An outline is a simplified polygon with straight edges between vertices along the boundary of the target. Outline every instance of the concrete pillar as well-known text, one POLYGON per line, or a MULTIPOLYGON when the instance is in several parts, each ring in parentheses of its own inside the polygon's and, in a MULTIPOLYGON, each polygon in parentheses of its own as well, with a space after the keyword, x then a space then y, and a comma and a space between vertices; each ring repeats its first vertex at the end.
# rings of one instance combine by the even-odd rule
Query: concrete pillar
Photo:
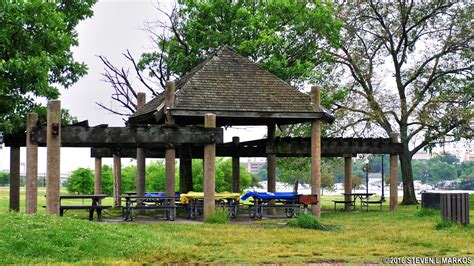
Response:
MULTIPOLYGON (((267 191, 272 193, 276 192, 276 155, 274 150, 275 130, 275 124, 269 124, 267 134, 267 151, 266 149, 267 155, 267 191)), ((268 209, 268 213, 273 215, 277 213, 275 208, 268 209)), ((269 205, 273 205, 275 203, 273 200, 269 202, 269 205)))
MULTIPOLYGON (((314 120, 312 123, 311 146, 311 186, 312 194, 316 194, 318 199, 318 204, 312 206, 312 214, 316 216, 316 217, 320 217, 321 213, 320 206, 321 208, 321 200, 320 196, 321 186, 321 122, 318 120, 314 120)), ((320 110, 320 88, 314 85, 311 89, 311 98, 313 106, 315 109, 315 111, 320 110)))
POLYGON ((20 147, 10 147, 10 180, 9 203, 9 210, 17 212, 20 210, 20 147))
MULTIPOLYGON (((344 189, 345 193, 351 193, 352 189, 352 157, 344 157, 345 166, 344 177, 344 189)), ((351 201, 351 197, 350 195, 346 195, 345 197, 345 201, 351 201)), ((350 204, 346 204, 345 206, 345 210, 349 210, 351 209, 351 205, 350 204)))
POLYGON ((145 194, 146 186, 145 167, 146 167, 145 162, 145 152, 144 148, 137 148, 137 169, 136 188, 137 196, 142 196, 145 194))
POLYGON ((27 116, 27 124, 26 149, 27 155, 26 168, 26 198, 25 205, 26 203, 25 214, 33 214, 37 212, 37 203, 38 181, 38 145, 31 142, 30 135, 32 128, 37 126, 38 122, 38 113, 29 113, 27 116))
POLYGON ((95 160, 94 182, 94 194, 102 194, 102 158, 100 157, 96 157, 95 160))
MULTIPOLYGON (((396 154, 390 154, 390 207, 390 211, 396 211, 398 207, 398 155, 396 154)), ((390 135, 392 142, 393 143, 399 143, 398 137, 398 133, 394 132, 390 133, 390 135)))
MULTIPOLYGON (((215 178, 216 144, 208 144, 204 146, 204 178, 203 182, 204 202, 204 219, 206 219, 214 212, 215 208, 215 178)), ((211 113, 205 115, 205 128, 216 128, 216 118, 215 114, 209 114, 211 113)))
POLYGON ((114 202, 112 206, 117 207, 121 206, 122 182, 121 171, 121 156, 119 155, 113 155, 113 194, 114 202))
POLYGON ((173 197, 175 194, 175 160, 176 156, 174 148, 167 148, 165 151, 165 171, 166 181, 165 179, 166 195, 169 197, 173 197))
POLYGON ((237 151, 239 144, 240 140, 239 137, 233 137, 234 155, 232 158, 232 192, 236 193, 240 193, 240 158, 237 153, 239 151, 237 151))
MULTIPOLYGON (((169 198, 175 195, 175 165, 176 153, 174 148, 170 143, 165 150, 165 171, 166 179, 165 181, 166 193, 169 198)), ((164 103, 165 109, 166 120, 165 124, 169 126, 174 126, 174 120, 168 110, 174 106, 175 91, 175 83, 172 81, 168 81, 166 84, 165 99, 164 103)))
POLYGON ((51 100, 48 102, 47 125, 47 177, 46 200, 46 210, 47 214, 58 215, 59 213, 59 204, 60 182, 60 158, 61 136, 61 102, 58 100, 51 100))
POLYGON ((190 191, 193 191, 192 168, 192 159, 191 148, 189 144, 182 144, 180 147, 180 156, 179 173, 180 193, 186 193, 190 191))
MULTIPOLYGON (((137 169, 136 184, 136 188, 137 196, 142 196, 145 194, 146 188, 146 180, 145 167, 146 167, 145 160, 146 162, 145 152, 144 148, 137 148, 137 169)), ((145 105, 146 99, 146 94, 144 93, 138 93, 137 98, 137 109, 139 109, 145 105)))

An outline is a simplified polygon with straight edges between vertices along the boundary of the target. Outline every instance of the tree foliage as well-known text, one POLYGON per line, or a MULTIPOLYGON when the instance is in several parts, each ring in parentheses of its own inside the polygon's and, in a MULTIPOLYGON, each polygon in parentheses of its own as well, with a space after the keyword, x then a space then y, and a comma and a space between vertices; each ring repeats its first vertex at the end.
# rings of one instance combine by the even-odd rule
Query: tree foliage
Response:
POLYGON ((473 99, 474 93, 472 83, 473 59, 473 23, 474 5, 465 2, 427 1, 407 1, 389 2, 369 1, 362 3, 346 3, 337 7, 337 17, 343 22, 341 47, 337 49, 328 49, 339 65, 339 86, 350 88, 350 95, 343 101, 338 104, 336 133, 346 135, 361 135, 365 136, 398 132, 404 147, 404 152, 400 157, 401 169, 404 183, 403 204, 416 203, 413 185, 413 175, 411 165, 411 158, 418 150, 431 148, 436 145, 465 138, 472 139, 473 99))
MULTIPOLYGON (((128 51, 124 54, 132 66, 134 74, 139 81, 139 85, 133 85, 126 69, 115 66, 104 57, 101 57, 106 69, 104 74, 105 80, 111 84, 114 90, 113 98, 122 108, 115 110, 101 104, 97 103, 109 111, 122 115, 128 115, 135 111, 136 93, 140 85, 155 96, 164 89, 166 81, 180 77, 204 60, 221 46, 227 44, 282 79, 300 88, 306 83, 324 79, 328 72, 321 66, 331 64, 331 57, 321 47, 329 45, 334 46, 338 44, 340 23, 335 20, 332 5, 318 1, 271 1, 264 3, 243 0, 235 1, 220 0, 209 1, 181 0, 170 12, 157 8, 160 15, 164 16, 166 20, 147 22, 146 27, 153 39, 156 50, 152 52, 143 54, 138 63, 128 51)), ((339 99, 342 95, 339 90, 331 89, 323 96, 323 101, 332 101, 333 96, 339 99)))
MULTIPOLYGON (((78 168, 71 173, 66 186, 69 193, 92 194, 94 191, 94 174, 92 170, 87 168, 78 168)), ((160 192, 165 191, 165 165, 164 160, 157 160, 147 164, 146 169, 146 191, 151 192, 160 192)), ((232 161, 221 158, 216 161, 216 192, 232 191, 232 161)), ((136 168, 135 164, 122 168, 121 172, 122 176, 122 192, 135 191, 136 168)), ((102 191, 104 194, 113 195, 113 172, 111 166, 105 165, 102 168, 102 191)), ((193 160, 193 183, 195 191, 202 191, 202 183, 203 177, 202 164, 202 160, 193 160)), ((240 184, 242 189, 257 185, 257 179, 249 173, 242 165, 241 167, 240 178, 240 184)), ((179 173, 177 170, 175 175, 176 185, 175 190, 179 192, 179 173)), ((0 177, 2 176, 0 171, 0 177)))
POLYGON ((87 168, 78 168, 72 172, 68 179, 67 186, 66 185, 68 192, 72 193, 85 194, 93 194, 94 192, 94 174, 92 170, 87 168))
POLYGON ((93 15, 91 8, 96 1, 92 0, 66 1, 52 1, 48 2, 37 0, 31 1, 0 1, 0 131, 10 133, 24 129, 26 112, 39 110, 40 106, 36 99, 56 99, 59 95, 58 86, 67 88, 76 82, 79 78, 85 74, 87 69, 85 64, 74 61, 71 47, 79 45, 75 28, 80 21, 93 15))

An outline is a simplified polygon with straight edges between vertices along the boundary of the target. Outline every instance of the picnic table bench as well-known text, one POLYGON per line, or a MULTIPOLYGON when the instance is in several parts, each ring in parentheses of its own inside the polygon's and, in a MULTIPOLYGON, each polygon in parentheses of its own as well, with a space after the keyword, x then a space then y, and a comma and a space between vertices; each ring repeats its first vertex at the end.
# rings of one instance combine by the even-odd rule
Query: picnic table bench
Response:
POLYGON ((60 203, 60 215, 62 217, 67 210, 89 210, 89 220, 93 220, 94 210, 97 214, 97 221, 102 221, 102 210, 112 208, 109 206, 101 205, 101 200, 109 196, 105 194, 98 194, 94 195, 59 195, 60 203), (62 200, 69 200, 71 199, 91 199, 91 205, 86 205, 82 204, 82 205, 77 204, 73 205, 69 204, 63 204, 62 200))
POLYGON ((147 193, 143 196, 139 196, 130 193, 122 196, 125 200, 125 205, 122 210, 123 217, 125 221, 134 221, 134 210, 147 210, 164 211, 163 215, 164 219, 174 221, 176 218, 176 202, 179 198, 179 196, 169 197, 164 193, 147 193))

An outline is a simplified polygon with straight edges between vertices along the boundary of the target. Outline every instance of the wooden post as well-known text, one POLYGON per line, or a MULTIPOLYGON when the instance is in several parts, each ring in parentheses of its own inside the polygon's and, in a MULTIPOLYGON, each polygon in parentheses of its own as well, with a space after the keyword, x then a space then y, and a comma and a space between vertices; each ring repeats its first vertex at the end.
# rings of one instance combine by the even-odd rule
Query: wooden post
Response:
MULTIPOLYGON (((398 155, 396 154, 390 154, 390 211, 396 211, 398 207, 398 155)), ((399 143, 398 137, 398 133, 394 132, 393 131, 390 135, 390 136, 392 143, 399 143)))
POLYGON ((173 81, 168 81, 166 84, 165 98, 164 105, 164 112, 166 120, 166 124, 169 125, 174 125, 175 123, 173 118, 168 110, 169 109, 174 107, 175 95, 175 82, 173 81))
POLYGON ((186 193, 190 191, 193 191, 192 168, 192 159, 191 148, 189 144, 182 144, 180 147, 180 152, 179 177, 180 193, 186 193))
MULTIPOLYGON (((321 213, 320 206, 321 208, 321 199, 320 197, 321 183, 321 122, 318 120, 314 120, 312 123, 311 146, 311 186, 312 194, 316 194, 318 199, 318 203, 316 205, 312 205, 312 214, 316 216, 316 217, 320 217, 321 213)), ((313 106, 316 111, 320 110, 320 88, 314 85, 311 89, 311 98, 313 106)))
POLYGON ((121 187, 122 183, 121 172, 121 156, 119 155, 114 154, 113 157, 113 186, 114 184, 113 191, 114 202, 112 206, 117 207, 121 206, 121 195, 122 191, 121 187))
MULTIPOLYGON (((204 182, 203 186, 204 198, 204 219, 206 219, 214 212, 215 208, 215 166, 216 144, 208 144, 204 146, 204 182)), ((205 115, 205 128, 216 128, 216 118, 215 114, 209 114, 211 113, 205 115)))
POLYGON ((240 158, 237 153, 239 151, 237 151, 239 144, 240 140, 239 137, 234 136, 236 137, 233 137, 234 154, 232 158, 232 192, 236 193, 240 193, 240 158))
POLYGON ((33 214, 37 212, 37 207, 38 175, 38 145, 31 142, 30 139, 30 134, 33 127, 37 126, 38 120, 38 113, 29 113, 27 116, 27 123, 26 150, 27 154, 26 169, 26 202, 25 214, 33 214))
MULTIPOLYGON (((165 182, 166 190, 166 195, 169 197, 174 197, 175 193, 175 165, 176 153, 174 148, 170 143, 165 150, 165 172, 166 178, 165 182)), ((174 120, 168 110, 174 106, 175 89, 175 83, 171 81, 166 82, 165 100, 164 104, 165 108, 166 120, 165 124, 169 126, 174 126, 174 120)))
MULTIPOLYGON (((136 184, 136 188, 137 196, 144 196, 146 188, 146 173, 145 169, 146 165, 145 150, 144 148, 137 148, 137 167, 136 184)), ((138 93, 137 98, 137 109, 138 109, 142 108, 145 104, 146 100, 146 94, 144 93, 138 93)))
POLYGON ((61 136, 61 102, 58 100, 51 100, 48 102, 47 123, 47 174, 46 203, 46 210, 48 214, 57 215, 59 214, 59 204, 60 182, 60 158, 61 136))
MULTIPOLYGON (((266 127, 268 128, 267 135, 267 151, 266 149, 267 155, 267 191, 272 193, 276 192, 276 156, 274 148, 275 132, 275 124, 270 124, 266 127)), ((276 214, 276 209, 271 207, 268 211, 269 214, 274 215, 276 214)), ((268 205, 274 205, 275 202, 272 200, 268 205)))
MULTIPOLYGON (((351 193, 352 189, 352 157, 344 157, 345 166, 344 185, 344 189, 345 193, 351 193)), ((346 195, 345 197, 345 201, 350 201, 352 200, 350 195, 346 195)), ((346 203, 345 206, 345 210, 349 210, 351 209, 351 205, 346 203)))
POLYGON ((95 163, 94 182, 94 194, 102 194, 102 158, 98 157, 96 157, 95 159, 95 163))
POLYGON ((20 210, 20 147, 10 147, 10 180, 9 203, 9 210, 17 212, 20 210))

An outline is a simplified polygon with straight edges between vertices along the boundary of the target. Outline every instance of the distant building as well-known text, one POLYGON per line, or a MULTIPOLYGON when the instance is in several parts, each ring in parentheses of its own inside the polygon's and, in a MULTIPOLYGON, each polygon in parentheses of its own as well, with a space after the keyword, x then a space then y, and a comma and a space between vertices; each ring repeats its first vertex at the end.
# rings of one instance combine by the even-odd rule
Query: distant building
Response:
POLYGON ((474 161, 474 153, 468 153, 464 154, 463 159, 462 157, 463 161, 474 161))
POLYGON ((266 164, 266 159, 264 158, 249 158, 246 164, 246 168, 248 172, 252 173, 256 173, 257 172, 266 164))
POLYGON ((432 158, 433 156, 433 155, 425 151, 420 151, 416 153, 415 153, 412 158, 414 160, 428 160, 432 158))

